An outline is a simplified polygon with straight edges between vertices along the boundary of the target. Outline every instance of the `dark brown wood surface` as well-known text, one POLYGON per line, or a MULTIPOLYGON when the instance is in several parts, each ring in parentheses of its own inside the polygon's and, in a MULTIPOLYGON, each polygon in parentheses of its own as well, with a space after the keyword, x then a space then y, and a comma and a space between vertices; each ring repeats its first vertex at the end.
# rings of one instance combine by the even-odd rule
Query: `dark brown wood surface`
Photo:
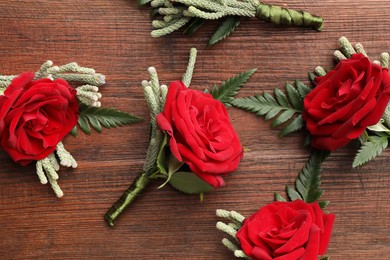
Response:
MULTIPOLYGON (((232 254, 219 242, 225 235, 215 229, 217 208, 236 210, 247 216, 273 200, 273 192, 283 193, 285 184, 292 184, 297 174, 308 158, 309 150, 302 147, 303 137, 300 133, 282 139, 278 138, 278 130, 271 128, 271 124, 251 114, 230 108, 231 118, 244 146, 248 149, 237 171, 225 178, 227 186, 206 195, 202 204, 197 196, 187 196, 168 187, 156 190, 161 183, 154 183, 119 220, 114 228, 109 228, 103 220, 103 214, 131 183, 142 167, 148 143, 147 121, 134 125, 87 135, 81 134, 76 138, 68 137, 63 142, 78 161, 79 167, 73 170, 62 168, 59 182, 66 195, 58 200, 49 187, 40 185, 33 165, 22 167, 13 163, 4 152, 0 152, 0 259, 67 259, 80 258, 175 259, 233 259, 232 254)), ((287 4, 289 8, 304 9, 325 18, 324 32, 276 26, 254 19, 244 19, 236 32, 228 39, 212 47, 204 46, 216 23, 211 23, 189 38, 178 32, 168 37, 153 39, 150 35, 151 25, 148 8, 137 8, 136 1, 116 0, 97 0, 93 1, 3 0, 0 4, 0 73, 5 75, 37 70, 44 61, 51 59, 58 65, 76 61, 81 65, 94 68, 107 76, 107 83, 102 89, 104 105, 117 108, 147 119, 148 113, 139 82, 148 78, 147 67, 155 66, 163 83, 179 79, 185 70, 190 47, 196 47, 199 52, 192 88, 202 89, 247 69, 258 68, 256 73, 241 92, 241 97, 272 90, 296 79, 305 80, 308 71, 320 64, 329 69, 333 66, 332 53, 338 46, 337 39, 344 34, 354 43, 362 42, 371 58, 378 58, 381 52, 390 51, 390 1, 338 0, 311 1, 295 0, 274 0, 269 3, 287 4)), ((324 198, 331 201, 328 210, 336 214, 336 220, 328 253, 334 259, 388 259, 390 252, 390 202, 389 151, 360 169, 352 169, 351 164, 358 145, 352 143, 332 154, 324 164, 323 177, 324 198)))

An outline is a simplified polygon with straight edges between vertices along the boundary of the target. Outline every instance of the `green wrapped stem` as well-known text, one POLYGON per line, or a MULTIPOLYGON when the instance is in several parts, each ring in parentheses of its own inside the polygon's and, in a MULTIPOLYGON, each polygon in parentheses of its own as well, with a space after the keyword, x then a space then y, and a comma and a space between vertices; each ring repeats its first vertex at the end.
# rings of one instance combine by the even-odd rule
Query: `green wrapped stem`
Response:
POLYGON ((266 4, 260 2, 256 9, 256 17, 263 20, 271 22, 276 24, 293 25, 308 28, 312 28, 321 31, 323 27, 323 17, 316 16, 304 11, 298 11, 277 6, 266 4))
POLYGON ((113 205, 106 213, 103 217, 110 226, 114 226, 116 220, 125 209, 130 206, 143 191, 151 182, 151 178, 143 171, 133 182, 131 185, 123 194, 113 205))

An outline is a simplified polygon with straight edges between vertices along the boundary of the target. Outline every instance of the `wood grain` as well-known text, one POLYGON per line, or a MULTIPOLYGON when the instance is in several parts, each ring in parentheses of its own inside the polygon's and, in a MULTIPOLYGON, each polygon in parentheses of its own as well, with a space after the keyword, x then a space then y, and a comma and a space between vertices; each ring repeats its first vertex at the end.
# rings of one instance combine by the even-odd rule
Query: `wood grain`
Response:
MULTIPOLYGON (((81 134, 76 138, 69 137, 63 142, 79 162, 79 167, 74 170, 63 169, 60 174, 60 184, 66 194, 63 199, 56 199, 49 187, 39 184, 32 165, 23 168, 14 164, 5 153, 0 152, 0 224, 1 228, 0 255, 2 259, 83 259, 119 258, 136 259, 233 259, 230 253, 220 244, 223 234, 215 229, 217 219, 214 214, 216 208, 235 210, 247 216, 273 199, 273 192, 283 192, 285 184, 291 184, 308 157, 308 150, 302 148, 302 136, 298 134, 282 139, 277 137, 278 131, 271 128, 271 124, 246 112, 230 109, 231 118, 244 146, 248 149, 238 171, 226 177, 226 187, 206 195, 202 204, 196 196, 186 196, 167 187, 157 191, 158 183, 152 185, 120 219, 114 228, 108 228, 102 217, 105 212, 141 170, 148 142, 146 122, 89 136, 81 134)), ((165 83, 180 78, 185 69, 190 47, 198 47, 199 55, 192 87, 202 89, 247 69, 258 68, 257 72, 239 95, 244 96, 271 90, 295 79, 306 80, 306 72, 321 64, 326 68, 332 68, 332 55, 340 36, 345 35, 353 42, 362 42, 371 58, 378 57, 381 52, 390 50, 390 20, 387 12, 390 8, 390 1, 337 0, 311 1, 288 0, 268 2, 275 4, 287 4, 290 8, 303 9, 325 17, 324 31, 320 33, 310 30, 295 28, 284 28, 253 19, 244 19, 237 31, 227 40, 210 48, 204 46, 216 23, 209 24, 193 37, 185 37, 179 32, 157 40, 150 37, 151 26, 147 8, 138 8, 134 1, 116 0, 102 0, 88 1, 8 0, 0 2, 0 74, 15 74, 25 71, 35 71, 45 60, 50 59, 59 64, 75 61, 84 66, 92 67, 107 76, 107 84, 102 89, 104 105, 117 108, 148 119, 148 114, 139 83, 147 77, 147 68, 152 65, 157 68, 161 81, 165 83)), ((352 158, 358 146, 352 144, 334 153, 324 164, 323 177, 324 198, 331 201, 328 210, 336 214, 336 221, 328 253, 334 259, 387 259, 390 254, 389 150, 362 169, 351 169, 352 158)))

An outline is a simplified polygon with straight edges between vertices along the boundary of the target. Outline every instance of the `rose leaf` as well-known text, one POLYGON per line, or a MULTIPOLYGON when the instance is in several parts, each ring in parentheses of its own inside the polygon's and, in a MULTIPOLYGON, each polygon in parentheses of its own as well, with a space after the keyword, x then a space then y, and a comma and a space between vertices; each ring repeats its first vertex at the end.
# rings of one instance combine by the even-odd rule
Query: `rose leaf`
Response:
POLYGON ((170 185, 174 188, 184 193, 189 194, 199 194, 207 192, 212 191, 214 188, 205 182, 192 172, 177 172, 172 175, 170 180, 169 181, 170 185))

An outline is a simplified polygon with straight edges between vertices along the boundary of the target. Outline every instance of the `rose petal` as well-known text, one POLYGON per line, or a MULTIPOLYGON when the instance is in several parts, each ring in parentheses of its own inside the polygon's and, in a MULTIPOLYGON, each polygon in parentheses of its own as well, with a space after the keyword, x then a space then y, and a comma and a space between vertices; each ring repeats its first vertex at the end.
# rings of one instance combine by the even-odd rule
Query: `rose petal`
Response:
POLYGON ((303 254, 300 259, 303 260, 316 260, 318 257, 320 238, 320 232, 319 228, 315 225, 312 225, 311 227, 309 236, 307 244, 305 248, 305 252, 303 254))
POLYGON ((324 227, 323 231, 320 236, 319 255, 324 255, 327 249, 329 244, 332 231, 334 222, 335 220, 335 215, 333 214, 325 214, 323 215, 324 227))

